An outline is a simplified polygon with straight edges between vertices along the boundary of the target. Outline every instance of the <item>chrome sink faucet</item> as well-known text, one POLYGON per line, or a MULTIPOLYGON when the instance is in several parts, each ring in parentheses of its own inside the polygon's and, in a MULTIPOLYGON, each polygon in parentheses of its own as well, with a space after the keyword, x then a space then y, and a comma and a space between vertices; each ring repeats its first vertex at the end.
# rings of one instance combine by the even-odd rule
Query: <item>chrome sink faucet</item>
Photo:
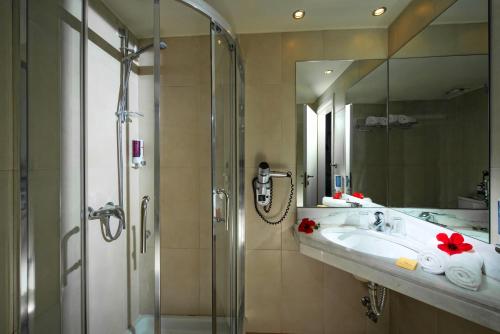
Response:
POLYGON ((385 232, 386 226, 384 217, 384 213, 380 211, 376 211, 374 214, 375 218, 375 221, 370 224, 369 227, 369 228, 378 232, 385 232))

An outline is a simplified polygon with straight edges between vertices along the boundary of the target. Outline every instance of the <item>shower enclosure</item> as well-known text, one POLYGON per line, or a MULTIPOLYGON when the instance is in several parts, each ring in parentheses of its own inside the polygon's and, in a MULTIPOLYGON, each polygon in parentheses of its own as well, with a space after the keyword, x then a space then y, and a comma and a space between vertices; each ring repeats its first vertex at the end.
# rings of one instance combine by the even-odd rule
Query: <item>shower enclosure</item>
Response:
POLYGON ((11 330, 22 333, 244 333, 244 95, 244 71, 236 38, 228 22, 213 8, 202 0, 153 0, 149 1, 115 0, 10 0, 12 26, 12 116, 13 132, 12 211, 12 266, 9 273, 14 299, 11 330))

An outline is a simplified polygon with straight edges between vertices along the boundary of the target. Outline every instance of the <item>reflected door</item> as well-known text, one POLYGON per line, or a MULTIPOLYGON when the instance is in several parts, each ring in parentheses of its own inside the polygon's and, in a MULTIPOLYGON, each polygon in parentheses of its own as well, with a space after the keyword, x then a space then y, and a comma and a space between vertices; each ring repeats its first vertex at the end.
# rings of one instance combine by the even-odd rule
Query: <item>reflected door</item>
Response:
POLYGON ((212 247, 212 333, 233 333, 235 326, 235 255, 236 210, 235 201, 236 197, 235 130, 235 71, 234 46, 226 37, 225 33, 217 25, 213 24, 211 36, 212 50, 212 187, 213 194, 212 247))
POLYGON ((304 122, 305 126, 305 132, 304 136, 305 140, 304 147, 305 164, 304 187, 304 207, 315 207, 318 202, 318 185, 317 181, 318 161, 318 117, 315 111, 305 104, 304 122))

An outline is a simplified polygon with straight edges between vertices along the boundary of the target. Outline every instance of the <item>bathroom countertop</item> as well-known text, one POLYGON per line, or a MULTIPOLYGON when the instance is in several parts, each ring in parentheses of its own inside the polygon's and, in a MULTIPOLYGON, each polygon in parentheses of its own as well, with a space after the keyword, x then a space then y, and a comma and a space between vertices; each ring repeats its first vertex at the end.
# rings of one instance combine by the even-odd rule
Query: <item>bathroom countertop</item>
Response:
POLYGON ((500 331, 500 282, 484 275, 480 289, 476 291, 470 291, 457 286, 448 281, 444 275, 436 275, 425 272, 419 266, 413 271, 404 269, 395 265, 393 260, 370 255, 352 250, 336 244, 326 239, 317 229, 311 234, 298 233, 295 226, 294 233, 300 244, 300 253, 370 281, 377 283, 390 289, 454 314, 494 330, 500 331))

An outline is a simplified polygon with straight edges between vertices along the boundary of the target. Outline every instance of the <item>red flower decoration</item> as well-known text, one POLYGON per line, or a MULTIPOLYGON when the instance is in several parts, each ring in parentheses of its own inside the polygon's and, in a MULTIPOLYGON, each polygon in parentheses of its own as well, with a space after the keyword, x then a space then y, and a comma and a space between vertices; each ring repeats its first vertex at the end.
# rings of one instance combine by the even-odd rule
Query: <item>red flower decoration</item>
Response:
POLYGON ((337 192, 333 195, 333 199, 341 199, 342 197, 342 192, 337 192))
POLYGON ((354 197, 361 199, 365 198, 364 197, 363 193, 357 192, 355 192, 351 195, 354 197))
POLYGON ((314 230, 319 228, 319 224, 316 224, 314 221, 307 218, 303 218, 298 228, 298 231, 301 232, 308 234, 314 233, 313 232, 314 230))
POLYGON ((449 237, 444 233, 439 233, 436 237, 437 240, 443 242, 437 246, 439 249, 449 254, 449 255, 460 254, 460 253, 472 250, 473 246, 468 243, 464 243, 464 239, 462 235, 458 233, 454 233, 449 237))

